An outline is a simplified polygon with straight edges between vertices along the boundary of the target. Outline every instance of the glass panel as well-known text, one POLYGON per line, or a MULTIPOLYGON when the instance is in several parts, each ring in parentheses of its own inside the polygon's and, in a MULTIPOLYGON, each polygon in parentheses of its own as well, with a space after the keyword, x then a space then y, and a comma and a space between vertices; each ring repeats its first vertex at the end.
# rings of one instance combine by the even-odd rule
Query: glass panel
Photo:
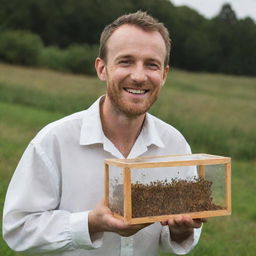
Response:
POLYGON ((222 165, 208 165, 204 166, 205 173, 204 177, 199 177, 197 167, 195 166, 186 166, 170 167, 156 168, 132 169, 132 218, 141 217, 166 215, 215 210, 224 209, 225 203, 225 166, 221 164, 222 165))
POLYGON ((117 213, 122 216, 124 215, 123 210, 124 209, 123 204, 123 179, 123 169, 118 167, 113 166, 109 166, 109 208, 115 213, 117 213))
POLYGON ((196 166, 182 166, 178 167, 149 168, 143 169, 132 169, 132 218, 140 217, 155 216, 183 213, 187 212, 189 200, 187 195, 190 191, 189 184, 194 183, 198 176, 196 166))
POLYGON ((217 165, 209 165, 205 166, 205 179, 211 182, 211 192, 212 202, 217 208, 224 209, 226 208, 226 180, 225 165, 223 164, 219 164, 217 165))

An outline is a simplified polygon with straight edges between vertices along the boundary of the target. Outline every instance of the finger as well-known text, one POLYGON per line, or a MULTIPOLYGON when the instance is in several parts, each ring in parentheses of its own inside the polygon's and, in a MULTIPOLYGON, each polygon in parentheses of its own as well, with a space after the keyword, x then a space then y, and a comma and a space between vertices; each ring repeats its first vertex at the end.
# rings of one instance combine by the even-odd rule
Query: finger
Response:
POLYGON ((167 222, 168 224, 168 225, 173 227, 177 225, 176 224, 174 221, 174 218, 170 218, 170 220, 169 218, 167 222))
POLYGON ((124 221, 117 218, 112 215, 108 217, 111 224, 113 228, 120 229, 118 230, 123 230, 127 229, 128 230, 132 230, 137 231, 135 230, 140 230, 152 224, 153 223, 139 224, 133 225, 125 223, 124 221))
POLYGON ((175 218, 174 219, 174 223, 178 228, 179 226, 179 228, 184 226, 184 221, 185 223, 184 216, 179 216, 175 218))
POLYGON ((207 222, 207 219, 205 218, 197 218, 195 219, 194 220, 194 221, 203 223, 207 222))
POLYGON ((177 217, 168 219, 168 225, 173 228, 181 228, 182 217, 180 216, 177 217))
POLYGON ((107 220, 110 227, 116 230, 121 230, 128 229, 129 227, 129 225, 124 222, 124 221, 114 217, 115 216, 109 215, 111 216, 108 216, 107 220))
POLYGON ((201 219, 193 219, 189 216, 185 216, 184 219, 184 225, 188 226, 186 227, 195 228, 200 228, 202 224, 202 223, 201 219))
POLYGON ((186 215, 182 215, 178 216, 174 218, 174 223, 175 221, 176 225, 181 226, 188 225, 192 223, 192 218, 190 216, 186 215))
POLYGON ((168 221, 162 221, 160 222, 162 226, 164 226, 168 225, 168 221))
POLYGON ((173 227, 181 228, 185 228, 185 229, 189 228, 193 228, 198 226, 198 223, 194 222, 194 220, 188 215, 180 215, 182 216, 178 216, 173 219, 174 226, 173 227))
POLYGON ((147 223, 145 224, 136 224, 128 225, 128 228, 129 230, 138 231, 150 225, 152 225, 152 223, 147 223))

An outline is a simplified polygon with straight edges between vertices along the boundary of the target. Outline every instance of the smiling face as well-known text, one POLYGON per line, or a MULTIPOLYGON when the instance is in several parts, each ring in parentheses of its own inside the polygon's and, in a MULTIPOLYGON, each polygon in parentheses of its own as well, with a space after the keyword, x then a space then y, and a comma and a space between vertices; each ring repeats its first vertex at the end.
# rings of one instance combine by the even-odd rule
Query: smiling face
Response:
POLYGON ((124 114, 127 116, 136 116, 141 115, 148 111, 152 104, 155 102, 164 83, 168 72, 168 66, 164 67, 164 62, 166 54, 166 49, 164 41, 160 33, 156 31, 145 31, 133 25, 122 25, 109 37, 107 44, 107 55, 105 61, 99 58, 96 61, 96 68, 99 78, 107 82, 107 93, 105 101, 116 112, 124 114))

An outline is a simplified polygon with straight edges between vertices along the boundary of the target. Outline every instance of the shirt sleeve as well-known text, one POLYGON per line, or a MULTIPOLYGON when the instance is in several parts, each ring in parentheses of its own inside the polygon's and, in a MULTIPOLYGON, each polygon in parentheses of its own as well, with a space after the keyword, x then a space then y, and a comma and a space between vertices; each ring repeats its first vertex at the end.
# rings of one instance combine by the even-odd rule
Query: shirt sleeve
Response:
POLYGON ((55 251, 82 249, 88 250, 100 247, 102 243, 102 234, 97 235, 91 239, 89 234, 88 221, 88 212, 84 212, 72 213, 68 211, 58 209, 61 194, 60 189, 60 175, 57 171, 57 169, 39 145, 30 143, 23 155, 12 178, 7 191, 3 214, 3 237, 11 249, 18 251, 28 251, 40 253, 55 251))
POLYGON ((163 250, 166 252, 171 252, 178 255, 183 255, 188 253, 195 247, 199 240, 201 232, 202 227, 197 229, 194 229, 193 233, 185 240, 181 243, 177 243, 177 242, 171 240, 169 227, 167 226, 163 226, 161 233, 160 242, 162 250, 163 250))

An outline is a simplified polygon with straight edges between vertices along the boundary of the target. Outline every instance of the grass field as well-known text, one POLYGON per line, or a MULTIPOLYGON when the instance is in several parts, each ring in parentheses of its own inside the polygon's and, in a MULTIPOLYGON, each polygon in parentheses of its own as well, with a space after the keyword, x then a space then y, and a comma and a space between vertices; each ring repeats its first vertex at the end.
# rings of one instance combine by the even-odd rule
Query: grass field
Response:
MULTIPOLYGON (((158 101, 152 109, 151 112, 177 128, 182 132, 190 143, 194 152, 203 152, 228 156, 232 156, 232 205, 233 211, 231 216, 211 218, 205 226, 200 242, 190 255, 203 256, 217 255, 222 256, 232 255, 254 256, 256 249, 255 239, 256 235, 256 175, 256 78, 228 76, 186 72, 173 69, 158 101)), ((51 71, 25 68, 0 64, 0 201, 1 213, 7 187, 13 172, 27 144, 44 125, 63 116, 86 108, 98 97, 104 93, 105 85, 96 78, 58 73, 51 71)), ((11 251, 1 238, 0 241, 0 256, 24 255, 11 251)))

